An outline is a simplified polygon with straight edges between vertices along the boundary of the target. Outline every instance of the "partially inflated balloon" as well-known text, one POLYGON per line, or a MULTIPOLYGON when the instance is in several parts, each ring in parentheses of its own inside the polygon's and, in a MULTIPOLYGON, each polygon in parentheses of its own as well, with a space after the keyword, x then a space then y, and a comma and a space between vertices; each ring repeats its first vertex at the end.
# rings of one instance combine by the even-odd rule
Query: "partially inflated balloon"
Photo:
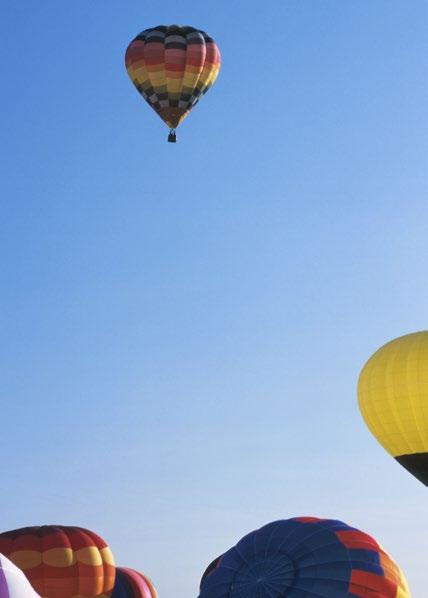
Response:
POLYGON ((400 569, 372 537, 339 521, 305 517, 273 522, 247 535, 235 546, 218 559, 215 567, 206 575, 201 584, 200 598, 306 598, 313 596, 328 598, 347 598, 351 596, 357 598, 410 598, 410 593, 404 576, 400 569))
MULTIPOLYGON (((170 25, 153 27, 142 32, 130 43, 127 49, 125 59, 128 74, 139 92, 149 105, 172 130, 178 126, 202 97, 214 83, 220 70, 221 58, 219 50, 213 39, 204 32, 189 26, 170 25)), ((169 140, 174 141, 175 137, 172 131, 169 140)))
POLYGON ((106 543, 96 534, 84 528, 64 526, 43 526, 17 529, 0 534, 0 552, 4 554, 23 571, 33 587, 44 598, 108 598, 113 588, 115 576, 115 568, 112 555, 106 543))
POLYGON ((116 570, 116 579, 114 588, 112 598, 157 598, 157 593, 151 581, 143 574, 132 569, 119 567, 116 570))
POLYGON ((379 349, 368 361, 361 372, 358 384, 358 397, 360 409, 368 427, 380 443, 393 457, 419 480, 428 486, 428 332, 424 331, 403 336, 388 343, 379 349))
POLYGON ((22 571, 20 569, 4 556, 0 554, 0 598, 41 598, 34 590, 22 571))

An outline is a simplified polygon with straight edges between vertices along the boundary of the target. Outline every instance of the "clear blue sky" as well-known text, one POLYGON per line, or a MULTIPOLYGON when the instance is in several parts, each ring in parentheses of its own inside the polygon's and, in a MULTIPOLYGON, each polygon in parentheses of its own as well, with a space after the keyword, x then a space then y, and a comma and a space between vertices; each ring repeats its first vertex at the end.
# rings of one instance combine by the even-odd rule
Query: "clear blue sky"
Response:
POLYGON ((71 2, 18 0, 2 7, 2 40, 6 62, 2 78, 1 239, 1 378, 2 529, 52 522, 90 527, 108 539, 119 563, 147 571, 163 596, 196 597, 199 578, 207 563, 249 531, 274 519, 304 514, 340 518, 375 535, 405 569, 415 598, 426 595, 427 490, 386 455, 366 429, 356 405, 356 381, 362 364, 384 341, 428 326, 428 221, 427 156, 428 4, 423 0, 344 0, 194 1, 79 0, 71 2), (128 79, 123 63, 126 45, 142 28, 176 22, 193 25, 212 33, 222 50, 223 67, 218 81, 179 130, 179 144, 166 143, 167 128, 141 100, 128 79))

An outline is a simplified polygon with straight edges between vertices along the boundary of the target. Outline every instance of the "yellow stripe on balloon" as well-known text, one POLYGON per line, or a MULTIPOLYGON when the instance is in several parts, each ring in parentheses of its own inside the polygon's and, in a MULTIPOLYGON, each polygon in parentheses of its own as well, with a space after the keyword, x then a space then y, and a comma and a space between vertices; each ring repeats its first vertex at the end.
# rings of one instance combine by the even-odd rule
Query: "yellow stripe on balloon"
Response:
POLYGON ((66 567, 74 565, 76 562, 76 558, 75 554, 71 548, 59 547, 61 548, 54 548, 41 552, 43 563, 53 567, 66 567))
POLYGON ((24 571, 39 566, 42 562, 42 554, 40 551, 30 550, 21 550, 10 553, 7 557, 20 569, 24 571))
POLYGON ((99 549, 94 546, 86 547, 76 550, 75 553, 77 561, 86 565, 97 566, 101 566, 103 563, 99 549))
POLYGON ((113 566, 115 566, 115 563, 114 558, 112 552, 109 547, 106 547, 100 550, 100 552, 103 563, 113 566))

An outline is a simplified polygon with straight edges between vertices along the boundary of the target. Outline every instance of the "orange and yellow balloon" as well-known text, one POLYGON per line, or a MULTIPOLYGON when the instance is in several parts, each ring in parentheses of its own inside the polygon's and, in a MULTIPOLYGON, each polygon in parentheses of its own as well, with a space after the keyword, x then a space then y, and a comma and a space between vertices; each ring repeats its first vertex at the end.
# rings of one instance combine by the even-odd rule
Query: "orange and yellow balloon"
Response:
POLYGON ((57 526, 42 526, 17 529, 0 534, 0 553, 4 554, 24 573, 34 589, 43 598, 109 598, 115 582, 115 568, 112 553, 102 538, 90 531, 79 527, 57 526))
POLYGON ((427 486, 428 482, 428 331, 422 331, 400 337, 382 346, 367 362, 361 372, 358 384, 358 397, 360 409, 367 426, 383 447, 406 469, 427 486))

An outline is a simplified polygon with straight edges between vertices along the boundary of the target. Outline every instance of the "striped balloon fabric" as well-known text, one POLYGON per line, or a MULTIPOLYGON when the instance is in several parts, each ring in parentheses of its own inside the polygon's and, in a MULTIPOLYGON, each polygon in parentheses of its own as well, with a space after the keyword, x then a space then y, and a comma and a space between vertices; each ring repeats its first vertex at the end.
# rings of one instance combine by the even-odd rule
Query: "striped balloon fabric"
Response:
POLYGON ((143 31, 129 44, 125 57, 126 67, 129 75, 140 94, 170 128, 175 129, 213 84, 219 73, 221 62, 220 52, 214 40, 204 32, 188 26, 170 25, 172 26, 160 26, 143 31))
POLYGON ((144 574, 129 568, 118 567, 116 570, 116 579, 114 588, 112 598, 157 598, 157 593, 151 581, 144 574))
POLYGON ((339 521, 303 517, 271 523, 249 534, 210 566, 205 573, 201 583, 200 598, 307 598, 311 596, 322 598, 410 598, 410 593, 404 576, 400 569, 372 537, 339 521))
POLYGON ((0 552, 4 554, 18 567, 24 572, 34 589, 43 598, 109 598, 114 585, 115 569, 113 557, 108 546, 99 536, 88 530, 79 527, 57 526, 43 526, 22 528, 0 534, 0 552))
POLYGON ((8 559, 4 556, 0 554, 0 598, 41 598, 34 590, 22 571, 8 559))

